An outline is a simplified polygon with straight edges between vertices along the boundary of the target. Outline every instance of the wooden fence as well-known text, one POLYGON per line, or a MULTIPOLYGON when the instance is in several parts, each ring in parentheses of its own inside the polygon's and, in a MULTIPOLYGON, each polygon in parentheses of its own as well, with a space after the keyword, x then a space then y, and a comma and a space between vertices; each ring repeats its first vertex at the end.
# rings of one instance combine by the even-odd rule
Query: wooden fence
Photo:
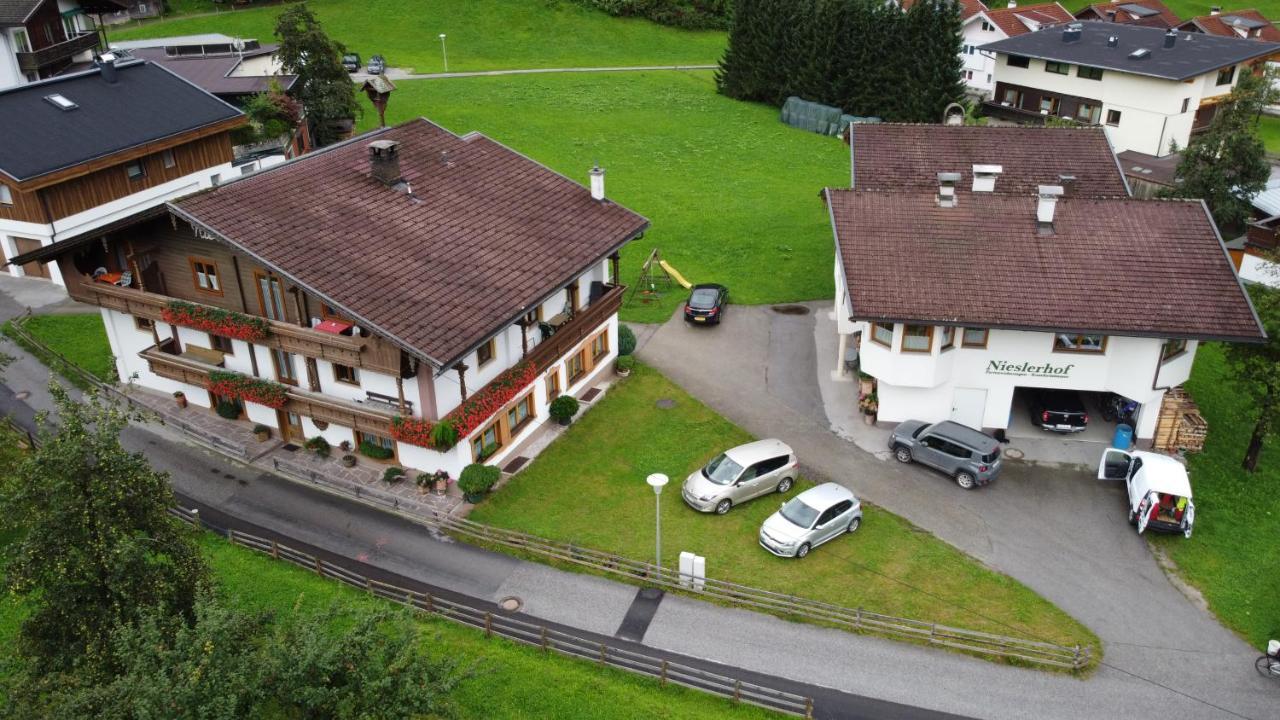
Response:
MULTIPOLYGON (((698 590, 675 570, 605 552, 437 513, 423 516, 406 513, 396 503, 372 493, 359 491, 311 472, 308 477, 293 476, 330 492, 340 493, 364 503, 379 505, 405 519, 445 533, 529 553, 537 557, 575 565, 631 581, 636 580, 749 609, 837 626, 848 630, 899 639, 907 639, 994 658, 1001 658, 1034 665, 1080 670, 1093 663, 1089 647, 1069 646, 960 628, 915 619, 892 616, 709 578, 701 579, 698 590)), ((76 371, 89 383, 131 403, 136 402, 112 386, 107 385, 35 339, 15 321, 14 326, 25 339, 76 371)), ((227 452, 225 448, 201 432, 182 424, 177 426, 216 451, 227 452)))
MULTIPOLYGON (((674 684, 806 719, 813 717, 814 705, 812 698, 778 690, 647 654, 617 647, 606 642, 580 637, 560 630, 449 600, 430 593, 419 592, 376 580, 312 554, 291 547, 283 543, 235 530, 220 530, 231 542, 303 568, 421 612, 436 615, 481 630, 489 637, 496 635, 550 652, 655 678, 661 685, 674 684)), ((190 511, 176 507, 171 509, 172 515, 198 528, 203 525, 190 511)))

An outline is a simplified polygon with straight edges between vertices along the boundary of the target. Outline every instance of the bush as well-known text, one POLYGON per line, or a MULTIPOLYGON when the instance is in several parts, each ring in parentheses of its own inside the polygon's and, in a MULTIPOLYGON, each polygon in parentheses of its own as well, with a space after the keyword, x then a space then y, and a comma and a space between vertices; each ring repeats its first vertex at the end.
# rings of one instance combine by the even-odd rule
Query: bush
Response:
POLYGON ((387 467, 383 474, 382 480, 390 484, 394 484, 399 482, 404 479, 405 473, 403 468, 392 466, 394 467, 387 467))
POLYGON ((552 401, 549 410, 551 417, 559 421, 570 419, 579 411, 579 403, 577 399, 568 395, 561 395, 552 401))
POLYGON ((323 436, 316 436, 307 440, 305 444, 306 449, 311 450, 319 457, 324 458, 330 457, 331 447, 328 441, 323 436))
POLYGON ((728 28, 731 9, 731 0, 575 0, 578 4, 599 10, 617 17, 641 17, 660 24, 691 30, 714 29, 723 30, 728 28))
POLYGON ((500 470, 496 467, 475 463, 465 467, 458 478, 458 487, 467 496, 474 497, 482 495, 492 489, 500 477, 500 470))
POLYGON ((373 459, 380 460, 390 459, 393 455, 393 451, 367 440, 360 442, 359 450, 362 454, 373 459))
POLYGON ((452 420, 446 418, 441 420, 434 425, 431 430, 431 438, 432 444, 436 449, 443 450, 448 450, 453 448, 458 442, 458 430, 452 420))
POLYGON ((628 355, 623 355, 618 358, 615 363, 616 369, 625 372, 632 370, 635 365, 635 357, 628 355))
POLYGON ((637 340, 633 331, 626 324, 620 324, 618 334, 618 351, 620 356, 628 356, 632 354, 636 348, 637 340))
POLYGON ((241 406, 237 403, 229 401, 222 401, 217 404, 216 409, 217 414, 224 418, 234 420, 239 418, 241 413, 241 406))

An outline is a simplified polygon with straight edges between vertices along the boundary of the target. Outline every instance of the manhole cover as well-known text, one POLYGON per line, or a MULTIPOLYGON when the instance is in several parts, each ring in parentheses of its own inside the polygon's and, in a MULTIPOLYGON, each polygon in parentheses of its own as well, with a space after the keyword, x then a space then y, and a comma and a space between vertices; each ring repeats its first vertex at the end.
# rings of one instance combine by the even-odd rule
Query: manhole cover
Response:
POLYGON ((1024 455, 1023 451, 1015 448, 1008 448, 1005 452, 1005 457, 1012 459, 1023 459, 1024 455))
POLYGON ((509 596, 500 600, 498 603, 499 608, 504 611, 513 613, 519 611, 522 606, 522 601, 520 598, 513 596, 509 596))
POLYGON ((805 315, 809 314, 810 310, 804 306, 794 305, 775 305, 770 308, 776 313, 786 315, 805 315))
POLYGON ((676 402, 674 399, 666 398, 662 398, 657 400, 655 404, 660 409, 671 409, 676 406, 676 402))
POLYGON ((15 393, 15 398, 19 400, 24 400, 30 397, 31 392, 23 390, 25 391, 19 391, 15 393))

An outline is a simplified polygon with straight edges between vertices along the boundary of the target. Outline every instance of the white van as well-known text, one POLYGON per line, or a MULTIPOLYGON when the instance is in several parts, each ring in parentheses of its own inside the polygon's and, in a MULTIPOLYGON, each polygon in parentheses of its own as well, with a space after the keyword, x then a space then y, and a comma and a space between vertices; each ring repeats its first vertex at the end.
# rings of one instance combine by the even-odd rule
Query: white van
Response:
POLYGON ((1182 463, 1170 456, 1144 451, 1125 451, 1109 447, 1103 454, 1098 471, 1098 479, 1124 479, 1127 485, 1130 522, 1136 525, 1140 534, 1149 528, 1158 532, 1181 533, 1187 538, 1191 536, 1195 513, 1188 473, 1182 463))

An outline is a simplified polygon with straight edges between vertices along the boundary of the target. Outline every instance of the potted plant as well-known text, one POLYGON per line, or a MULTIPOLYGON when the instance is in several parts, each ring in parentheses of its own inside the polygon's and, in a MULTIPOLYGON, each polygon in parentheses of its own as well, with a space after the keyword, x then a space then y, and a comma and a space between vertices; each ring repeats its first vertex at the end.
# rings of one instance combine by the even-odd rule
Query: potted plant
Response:
POLYGON ((180 391, 176 391, 172 393, 176 403, 179 408, 187 408, 188 402, 184 392, 180 391))
POLYGON ((878 411, 878 398, 876 393, 872 392, 862 398, 859 405, 864 417, 865 422, 869 425, 874 425, 876 421, 876 415, 878 411))
POLYGON ((235 420, 239 418, 243 409, 240 404, 232 401, 219 401, 216 407, 216 412, 220 417, 231 420, 235 420))
POLYGON ((630 355, 620 355, 615 362, 615 371, 618 376, 625 378, 630 374, 635 364, 635 358, 630 355))
POLYGON ((448 484, 450 480, 449 472, 443 470, 438 470, 430 476, 436 494, 443 497, 447 492, 448 484))
POLYGON ((378 444, 366 440, 360 443, 359 449, 360 453, 374 460, 387 460, 393 457, 393 451, 378 444))
POLYGON ((255 424, 252 431, 256 439, 260 442, 264 442, 268 440, 271 435, 269 427, 262 424, 255 424))
POLYGON ((351 441, 347 440, 342 440, 339 445, 340 449, 345 453, 349 453, 352 449, 352 445, 351 441))
POLYGON ((486 493, 490 491, 500 477, 500 471, 497 467, 474 463, 465 467, 459 476, 458 484, 464 495, 466 502, 474 504, 479 502, 486 493))
POLYGON ((396 484, 403 480, 405 476, 405 472, 403 468, 393 466, 385 469, 382 478, 383 481, 389 484, 396 484))
POLYGON ((321 436, 316 436, 307 440, 305 444, 306 449, 313 451, 318 458, 324 459, 329 457, 331 451, 331 447, 327 440, 321 436))
POLYGON ((340 461, 343 466, 349 468, 353 468, 357 464, 357 460, 356 456, 348 453, 341 456, 340 461))
POLYGON ((861 371, 858 372, 859 381, 859 396, 864 397, 870 394, 874 391, 874 378, 866 373, 861 371))
POLYGON ((568 426, 572 418, 579 410, 579 403, 577 399, 568 395, 561 395, 553 400, 549 408, 549 415, 563 426, 568 426))
POLYGON ((444 418, 432 426, 430 434, 431 439, 431 443, 436 449, 444 451, 451 449, 457 444, 459 434, 454 421, 448 418, 444 418))

